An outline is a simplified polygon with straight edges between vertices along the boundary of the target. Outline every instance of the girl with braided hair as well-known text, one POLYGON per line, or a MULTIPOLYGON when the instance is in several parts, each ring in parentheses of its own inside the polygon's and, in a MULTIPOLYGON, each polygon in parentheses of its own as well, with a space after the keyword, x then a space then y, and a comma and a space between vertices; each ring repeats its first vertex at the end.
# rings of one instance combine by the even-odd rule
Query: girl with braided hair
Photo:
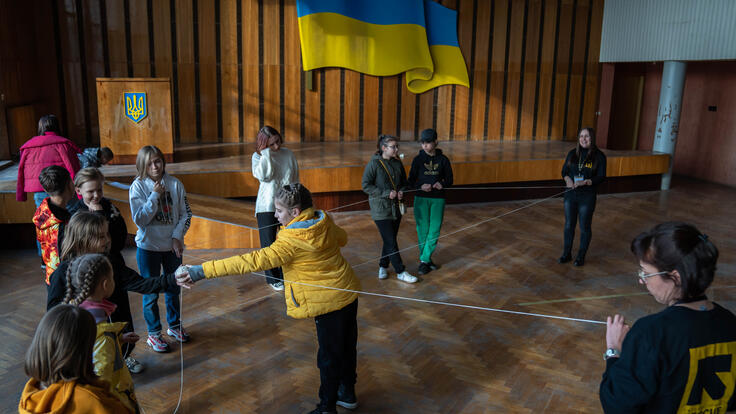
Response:
MULTIPOLYGON (((95 253, 109 255, 111 244, 108 219, 103 215, 87 211, 80 211, 73 215, 68 224, 61 248, 61 262, 50 278, 50 284, 48 288, 47 311, 64 300, 69 284, 66 277, 68 269, 72 260, 81 255, 95 253)), ((114 290, 108 300, 117 306, 110 316, 112 322, 125 322, 125 332, 132 332, 134 328, 128 295, 128 291, 144 294, 179 290, 173 273, 156 277, 144 278, 134 270, 126 266, 123 262, 114 259, 110 261, 112 265, 114 282, 114 290)), ((137 374, 143 370, 143 365, 130 355, 135 344, 126 342, 123 351, 126 363, 131 373, 137 374)))
POLYGON ((336 413, 336 404, 352 410, 358 406, 355 394, 357 330, 357 300, 360 284, 352 268, 341 254, 340 248, 347 244, 347 233, 334 223, 327 213, 313 208, 311 194, 303 185, 297 183, 282 187, 275 195, 275 216, 283 226, 277 235, 275 242, 268 247, 242 255, 219 260, 209 261, 200 265, 177 269, 179 285, 186 287, 200 279, 242 274, 282 266, 286 286, 285 295, 288 315, 294 318, 315 318, 319 350, 317 355, 321 384, 319 390, 320 403, 314 413, 336 413))
POLYGON ((109 382, 109 392, 118 398, 130 412, 139 412, 138 404, 134 392, 132 378, 126 364, 116 364, 116 361, 122 361, 121 343, 134 343, 139 340, 139 336, 133 332, 123 333, 126 322, 112 322, 110 317, 117 305, 107 300, 112 294, 115 288, 112 266, 107 257, 101 254, 86 254, 74 258, 70 263, 66 272, 67 290, 64 302, 87 310, 94 318, 97 325, 97 329, 93 357, 94 372, 103 380, 109 382))

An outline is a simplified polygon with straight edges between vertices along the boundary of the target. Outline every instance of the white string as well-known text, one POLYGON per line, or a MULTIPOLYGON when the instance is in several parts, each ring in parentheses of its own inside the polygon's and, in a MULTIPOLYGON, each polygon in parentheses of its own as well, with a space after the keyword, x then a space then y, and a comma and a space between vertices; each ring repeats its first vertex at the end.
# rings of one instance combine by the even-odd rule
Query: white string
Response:
MULTIPOLYGON (((606 324, 606 322, 576 318, 566 317, 553 315, 525 312, 463 304, 450 302, 408 297, 402 296, 385 294, 373 292, 341 288, 296 281, 291 281, 284 279, 283 283, 293 284, 312 287, 360 294, 399 300, 409 301, 469 309, 512 314, 562 320, 598 324, 606 324)), ((248 274, 265 278, 270 277, 265 274, 257 272, 252 272, 248 274)), ((204 262, 209 260, 189 254, 188 256, 204 262)))
MULTIPOLYGON (((177 404, 172 414, 176 414, 181 404, 183 396, 184 370, 183 355, 183 342, 176 340, 179 344, 180 352, 180 390, 177 404)), ((180 289, 179 300, 180 311, 179 314, 180 323, 179 328, 183 330, 183 317, 182 319, 183 311, 183 293, 185 289, 180 289)), ((146 414, 146 413, 141 402, 139 402, 138 405, 142 414, 146 414)))
MULTIPOLYGON (((496 216, 484 219, 480 221, 470 225, 448 233, 439 236, 433 239, 428 239, 426 242, 439 240, 441 238, 447 237, 480 225, 500 218, 505 216, 522 210, 559 196, 571 190, 573 190, 570 188, 546 198, 541 199, 518 208, 496 216)), ((415 244, 408 247, 401 249, 389 254, 365 261, 353 266, 355 268, 369 263, 373 263, 377 260, 412 249, 419 246, 419 244, 415 244)))

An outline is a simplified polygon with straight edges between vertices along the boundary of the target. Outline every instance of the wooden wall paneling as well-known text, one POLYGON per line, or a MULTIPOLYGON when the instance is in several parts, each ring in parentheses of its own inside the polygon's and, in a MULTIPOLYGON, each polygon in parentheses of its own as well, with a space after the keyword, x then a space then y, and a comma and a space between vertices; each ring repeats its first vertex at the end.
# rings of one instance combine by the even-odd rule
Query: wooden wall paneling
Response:
POLYGON ((130 26, 130 33, 132 57, 133 77, 150 77, 150 55, 149 48, 148 13, 147 2, 142 0, 129 2, 130 26))
MULTIPOLYGON (((154 64, 155 73, 157 77, 169 77, 173 82, 172 76, 171 22, 169 3, 167 0, 153 0, 152 5, 152 9, 153 19, 155 23, 153 26, 154 48, 155 59, 154 64)), ((172 84, 172 94, 173 92, 173 83, 172 84)))
POLYGON ((552 102, 553 117, 550 135, 552 140, 564 140, 563 131, 565 108, 565 98, 568 73, 570 50, 570 41, 571 31, 574 29, 572 25, 572 4, 573 0, 563 0, 560 12, 560 25, 557 52, 557 61, 555 81, 555 94, 552 102))
POLYGON ((585 93, 583 105, 582 127, 596 125, 597 118, 596 113, 600 95, 601 65, 598 61, 599 57, 601 37, 601 30, 603 14, 603 0, 592 0, 592 8, 590 38, 588 51, 587 72, 585 83, 585 93))
POLYGON ((259 90, 258 67, 259 63, 258 46, 259 41, 258 14, 259 5, 257 0, 242 0, 242 15, 243 71, 244 92, 243 103, 244 133, 244 141, 249 141, 254 142, 258 131, 261 127, 259 119, 259 90))
POLYGON ((396 76, 388 76, 383 78, 383 92, 381 105, 382 105, 381 133, 398 136, 399 132, 396 127, 397 123, 397 117, 400 113, 400 109, 398 106, 399 83, 401 80, 400 74, 396 76))
POLYGON ((533 127, 534 136, 536 140, 547 140, 551 138, 548 132, 549 119, 551 108, 551 99, 553 76, 555 70, 554 61, 555 35, 559 10, 556 2, 550 1, 545 1, 545 6, 543 34, 541 64, 539 76, 539 95, 537 101, 537 116, 535 120, 535 127, 533 127))
POLYGON ((408 90, 404 76, 399 76, 398 87, 401 88, 401 114, 400 133, 399 135, 402 140, 409 141, 416 140, 421 130, 415 132, 416 120, 415 116, 416 110, 417 95, 408 90))
MULTIPOLYGON (((453 8, 457 10, 459 15, 465 17, 458 20, 458 40, 469 76, 472 70, 470 63, 472 55, 474 38, 473 28, 476 17, 473 12, 474 4, 477 0, 457 0, 457 4, 453 8)), ((470 103, 469 98, 469 89, 463 86, 457 85, 454 88, 454 118, 452 131, 453 139, 467 140, 468 136, 468 127, 469 107, 470 103)))
MULTIPOLYGON (((301 120, 302 110, 301 106, 302 82, 303 73, 301 69, 301 52, 296 10, 296 0, 286 0, 284 7, 284 54, 285 88, 284 95, 285 101, 284 120, 285 130, 281 132, 284 139, 288 142, 301 142, 301 120)), ((346 80, 347 78, 350 71, 346 71, 346 80)))
POLYGON ((589 3, 589 0, 577 0, 577 4, 575 16, 575 21, 572 30, 574 30, 574 43, 572 61, 572 66, 570 69, 571 77, 569 80, 569 91, 566 99, 567 105, 567 114, 565 132, 565 136, 573 138, 577 136, 577 128, 580 118, 580 110, 582 103, 580 100, 582 89, 582 76, 586 63, 585 59, 587 30, 589 3))
POLYGON ((304 112, 302 116, 304 116, 305 132, 304 141, 316 142, 320 141, 320 85, 321 81, 320 70, 314 70, 306 74, 306 76, 313 76, 313 89, 311 90, 305 89, 305 97, 304 95, 305 105, 304 112))
MULTIPOLYGON (((54 21, 53 12, 54 6, 35 7, 35 24, 34 31, 36 47, 28 49, 35 57, 35 62, 42 61, 49 62, 44 65, 30 64, 30 69, 26 71, 28 76, 32 76, 33 84, 37 86, 37 95, 29 95, 38 100, 38 114, 44 114, 53 113, 62 119, 61 100, 62 91, 65 86, 58 81, 58 70, 63 67, 63 62, 58 60, 60 51, 55 48, 56 38, 53 27, 59 23, 54 21)), ((62 128, 66 120, 60 119, 62 128)), ((22 86, 26 83, 17 82, 22 86)), ((17 77, 16 81, 23 78, 17 77)))
POLYGON ((89 132, 91 138, 94 143, 98 142, 99 136, 98 117, 97 96, 95 82, 97 77, 104 76, 105 72, 104 67, 104 61, 105 57, 102 45, 102 37, 106 34, 102 32, 101 19, 101 11, 98 3, 84 3, 83 13, 84 15, 85 47, 86 77, 88 96, 88 111, 89 123, 91 128, 89 132))
POLYGON ((62 56, 63 56, 64 82, 66 90, 66 102, 61 104, 66 106, 67 118, 67 137, 81 145, 84 144, 86 133, 85 129, 83 96, 82 91, 82 78, 79 48, 77 18, 75 2, 71 1, 62 1, 59 10, 62 56))
POLYGON ((198 79, 198 90, 194 90, 194 97, 196 118, 185 122, 200 122, 200 133, 197 140, 203 142, 217 142, 219 137, 217 121, 219 109, 217 99, 217 71, 216 48, 223 45, 216 45, 215 9, 213 0, 197 0, 196 4, 197 10, 197 21, 198 61, 194 62, 195 75, 198 79))
POLYGON ((4 96, 2 104, 9 107, 27 104, 35 100, 39 93, 34 82, 38 77, 36 73, 38 65, 33 65, 35 46, 34 37, 27 34, 23 36, 24 22, 32 19, 34 10, 21 2, 6 1, 1 2, 2 12, 0 16, 0 39, 3 43, 0 49, 0 88, 4 96))
POLYGON ((263 66, 263 89, 264 123, 278 129, 280 124, 280 52, 280 43, 281 29, 279 25, 279 3, 275 1, 267 1, 259 3, 263 9, 263 24, 262 28, 263 38, 263 60, 261 63, 263 66))
POLYGON ((508 1, 498 0, 495 3, 493 28, 494 26, 491 65, 491 79, 490 98, 488 108, 488 119, 487 134, 486 138, 489 140, 496 140, 500 139, 500 132, 502 105, 502 97, 503 89, 507 23, 508 17, 508 1))
POLYGON ((488 1, 477 1, 476 20, 477 22, 475 34, 475 52, 474 67, 468 67, 469 75, 472 70, 473 78, 470 86, 473 90, 472 97, 472 113, 468 115, 471 117, 471 128, 469 132, 469 136, 471 140, 484 140, 484 133, 485 119, 487 110, 486 105, 486 100, 488 65, 490 57, 488 54, 491 34, 491 12, 492 2, 488 1))
POLYGON ((450 136, 450 127, 452 104, 452 85, 438 86, 436 90, 438 96, 437 100, 436 117, 436 129, 439 139, 453 140, 450 136))
POLYGON ((520 80, 522 53, 522 44, 524 36, 523 24, 524 16, 524 1, 513 1, 510 20, 511 28, 508 32, 511 37, 507 40, 508 48, 508 63, 507 67, 508 71, 506 78, 506 92, 504 106, 504 123, 502 140, 516 140, 516 134, 518 110, 519 98, 519 91, 521 87, 520 80))
POLYGON ((36 136, 37 132, 37 123, 40 116, 34 105, 24 105, 7 108, 5 108, 5 119, 7 123, 8 143, 9 151, 13 154, 19 154, 19 148, 32 137, 36 136))
POLYGON ((360 113, 360 73, 350 70, 345 70, 344 112, 344 141, 356 141, 360 140, 359 119, 360 113))
POLYGON ((340 68, 324 68, 325 90, 324 115, 324 141, 340 141, 340 68))
MULTIPOLYGON (((422 130, 429 128, 433 128, 434 104, 434 90, 430 90, 421 94, 420 93, 419 106, 419 119, 418 128, 420 134, 422 130)), ((439 139, 447 140, 447 137, 439 137, 439 139)))
POLYGON ((220 14, 219 18, 220 30, 220 51, 221 59, 220 63, 221 77, 221 104, 218 108, 222 121, 221 137, 223 142, 240 142, 239 125, 240 120, 238 94, 238 49, 237 44, 238 40, 237 33, 237 0, 220 0, 220 14))
POLYGON ((363 117, 363 131, 362 140, 375 141, 377 138, 379 133, 378 128, 378 116, 379 96, 378 97, 379 82, 377 77, 368 75, 364 75, 364 88, 363 117))
POLYGON ((172 63, 177 66, 178 88, 178 95, 179 143, 195 143, 197 139, 196 132, 195 83, 194 41, 192 27, 193 17, 193 0, 188 0, 177 1, 175 10, 176 26, 176 49, 177 61, 172 63))
POLYGON ((128 77, 127 66, 124 9, 124 4, 123 0, 106 0, 105 7, 107 19, 107 34, 108 52, 110 67, 110 77, 128 77))
POLYGON ((522 85, 523 91, 521 106, 521 119, 516 121, 519 128, 518 134, 520 140, 533 140, 532 132, 534 121, 534 111, 536 103, 535 99, 537 79, 537 73, 539 45, 540 21, 542 5, 540 1, 532 0, 527 2, 528 6, 527 23, 525 50, 525 64, 521 69, 524 76, 522 85))

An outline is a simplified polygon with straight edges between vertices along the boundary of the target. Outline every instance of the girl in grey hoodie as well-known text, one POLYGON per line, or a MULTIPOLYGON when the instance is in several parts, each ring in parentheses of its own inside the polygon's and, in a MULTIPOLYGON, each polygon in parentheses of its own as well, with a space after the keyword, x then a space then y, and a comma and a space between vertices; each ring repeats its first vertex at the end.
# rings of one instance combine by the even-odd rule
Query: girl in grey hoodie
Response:
MULTIPOLYGON (((140 272, 143 277, 158 277, 161 273, 161 266, 166 274, 174 272, 182 262, 184 236, 190 225, 192 213, 187 201, 184 187, 179 180, 165 173, 165 161, 161 150, 154 146, 145 146, 138 151, 136 162, 138 174, 129 191, 129 198, 133 221, 138 227, 135 239, 137 247, 136 256, 140 272)), ((148 330, 147 344, 157 352, 169 352, 169 347, 161 335, 162 328, 158 308, 158 294, 145 294, 142 301, 144 317, 148 330)), ((181 326, 180 319, 179 294, 178 293, 165 293, 166 317, 168 325, 167 334, 175 340, 181 342, 187 342, 190 338, 181 326)))

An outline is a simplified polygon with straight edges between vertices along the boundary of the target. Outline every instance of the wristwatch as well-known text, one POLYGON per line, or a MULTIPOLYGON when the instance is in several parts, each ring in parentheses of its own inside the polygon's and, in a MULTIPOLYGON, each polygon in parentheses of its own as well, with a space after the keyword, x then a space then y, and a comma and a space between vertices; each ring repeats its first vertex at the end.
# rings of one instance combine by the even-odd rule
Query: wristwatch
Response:
POLYGON ((611 348, 609 348, 605 351, 604 356, 604 360, 615 357, 616 358, 620 357, 621 354, 619 350, 611 348))

